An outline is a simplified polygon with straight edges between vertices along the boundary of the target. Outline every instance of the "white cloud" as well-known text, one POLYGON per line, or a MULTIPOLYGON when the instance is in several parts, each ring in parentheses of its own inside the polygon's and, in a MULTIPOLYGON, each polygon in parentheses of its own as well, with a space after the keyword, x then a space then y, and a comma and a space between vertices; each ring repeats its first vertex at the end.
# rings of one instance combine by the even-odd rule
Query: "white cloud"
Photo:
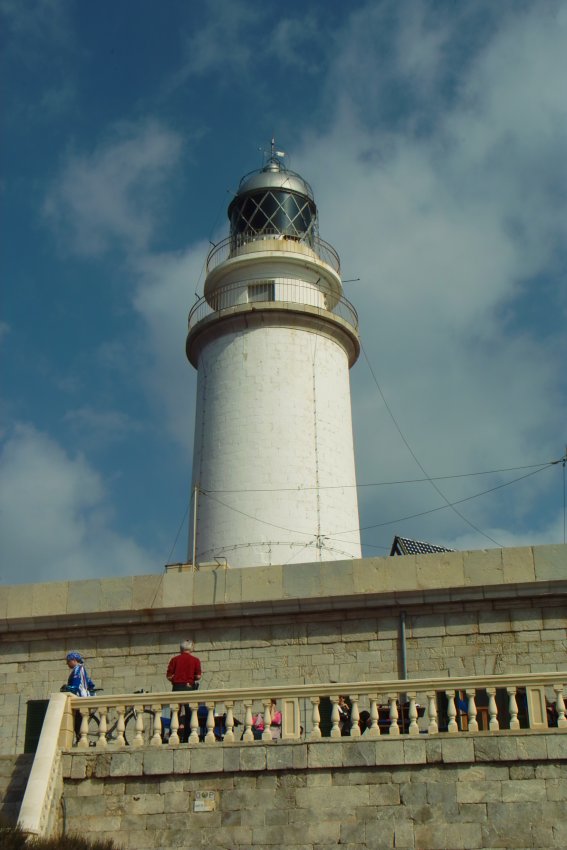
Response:
POLYGON ((30 582, 142 573, 156 570, 156 559, 130 539, 114 530, 104 485, 99 475, 82 456, 72 457, 51 438, 30 426, 21 424, 5 439, 0 456, 0 536, 2 540, 2 567, 0 577, 2 583, 30 582))
MULTIPOLYGON (((567 147, 567 120, 561 81, 567 77, 564 18, 553 3, 545 16, 532 9, 506 18, 481 50, 462 66, 457 82, 464 96, 456 99, 433 98, 436 119, 423 133, 413 133, 411 120, 422 108, 418 102, 398 132, 380 119, 385 108, 372 99, 377 95, 391 99, 396 83, 414 75, 406 57, 422 50, 423 18, 415 18, 413 26, 399 24, 388 70, 377 79, 381 54, 374 49, 387 3, 375 10, 355 15, 330 82, 338 106, 330 132, 311 137, 297 158, 299 170, 313 182, 321 214, 321 235, 340 249, 345 277, 362 277, 361 283, 345 289, 362 316, 362 341, 400 426, 429 474, 475 471, 553 459, 561 453, 567 410, 566 398, 552 389, 563 384, 566 337, 533 320, 517 298, 529 292, 533 277, 548 279, 549 315, 566 303, 559 280, 552 277, 563 257, 567 223, 561 154, 567 147)), ((396 480, 419 472, 386 413, 363 360, 352 375, 359 466, 366 481, 396 480)), ((459 510, 502 543, 544 535, 537 515, 543 494, 549 494, 549 476, 541 475, 492 497, 466 503, 459 510), (497 526, 496 517, 510 525, 506 535, 497 526)), ((444 504, 428 484, 362 494, 363 516, 378 522, 444 504)), ((448 510, 365 536, 385 541, 402 528, 426 539, 462 540, 466 525, 448 510)), ((445 85, 442 54, 436 63, 436 43, 446 41, 443 26, 420 61, 427 66, 428 85, 445 85)), ((468 481, 438 486, 454 500, 483 488, 468 481)), ((557 524, 548 522, 545 533, 556 534, 557 524)), ((481 536, 474 535, 475 546, 485 545, 481 536)), ((507 478, 495 476, 485 487, 507 478)))
POLYGON ((181 150, 181 139, 177 134, 150 121, 139 125, 124 124, 114 128, 112 135, 89 155, 72 154, 67 159, 44 204, 44 215, 58 233, 64 250, 86 255, 101 255, 117 243, 133 251, 143 251, 147 249, 159 222, 161 194, 165 180, 170 177, 178 162, 181 150))

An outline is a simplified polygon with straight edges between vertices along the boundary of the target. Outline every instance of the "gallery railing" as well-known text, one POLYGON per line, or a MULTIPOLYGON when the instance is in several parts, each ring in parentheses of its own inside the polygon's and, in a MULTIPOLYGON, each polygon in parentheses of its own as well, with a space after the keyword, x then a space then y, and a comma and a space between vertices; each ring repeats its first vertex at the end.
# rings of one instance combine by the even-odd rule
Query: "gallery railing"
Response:
POLYGON ((208 255, 206 265, 207 273, 226 260, 244 253, 253 251, 272 250, 293 253, 313 253, 335 271, 340 274, 340 260, 338 254, 330 244, 316 236, 311 234, 307 240, 302 240, 282 234, 278 231, 271 232, 267 230, 260 234, 253 235, 247 234, 237 234, 230 236, 213 246, 208 255))
POLYGON ((567 672, 471 677, 362 682, 192 691, 174 695, 170 692, 106 696, 98 695, 88 699, 70 698, 70 708, 81 715, 77 746, 81 748, 133 747, 190 744, 252 743, 257 740, 268 742, 277 736, 290 741, 349 738, 377 739, 384 736, 494 732, 524 728, 567 730, 564 690, 567 683, 567 672), (280 730, 272 722, 275 710, 282 715, 280 730), (347 704, 349 719, 345 724, 340 706, 343 702, 347 704), (258 715, 262 715, 262 724, 256 722, 258 715))

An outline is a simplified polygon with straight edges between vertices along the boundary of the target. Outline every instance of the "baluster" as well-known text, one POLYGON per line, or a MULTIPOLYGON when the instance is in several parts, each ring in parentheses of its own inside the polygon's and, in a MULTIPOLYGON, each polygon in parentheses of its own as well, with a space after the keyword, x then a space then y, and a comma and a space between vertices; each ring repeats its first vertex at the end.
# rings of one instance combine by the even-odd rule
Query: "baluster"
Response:
POLYGON ((225 701, 226 713, 226 719, 225 724, 226 730, 224 736, 224 742, 228 743, 232 743, 235 741, 234 730, 234 720, 233 709, 234 703, 231 701, 225 701))
POLYGON ((125 729, 125 705, 120 705, 116 706, 117 713, 116 736, 116 745, 119 747, 124 747, 126 743, 124 735, 125 729))
POLYGON ((144 744, 144 740, 143 735, 144 731, 143 710, 143 706, 139 706, 139 708, 134 707, 135 715, 135 735, 132 744, 133 747, 142 747, 144 744))
MULTIPOLYGON (((199 743, 199 731, 198 708, 198 703, 194 702, 189 702, 190 716, 190 734, 188 739, 188 743, 193 744, 199 743)), ((187 716, 185 716, 185 723, 187 723, 187 716)))
POLYGON ((252 715, 252 701, 244 701, 245 713, 245 728, 242 740, 245 742, 250 742, 254 741, 254 735, 252 731, 253 720, 252 715))
POLYGON ((520 725, 518 719, 518 708, 516 698, 516 687, 507 687, 506 689, 509 696, 509 703, 510 723, 509 728, 512 730, 516 730, 520 728, 520 725))
POLYGON ((436 692, 431 691, 426 694, 428 701, 428 721, 429 719, 428 732, 429 735, 434 735, 438 734, 438 718, 437 709, 436 692))
POLYGON ((488 703, 489 723, 489 731, 498 731, 500 727, 498 719, 498 711, 495 696, 496 692, 496 688, 486 688, 489 699, 488 703))
POLYGON ((162 737, 162 727, 161 714, 162 708, 161 704, 154 704, 150 707, 153 713, 153 733, 150 741, 150 745, 156 747, 161 746, 163 742, 162 737))
POLYGON ((264 711, 263 713, 264 719, 264 729, 262 733, 261 739, 264 741, 272 741, 272 736, 270 727, 271 723, 271 699, 263 699, 262 703, 264 711))
POLYGON ((313 707, 312 716, 312 724, 313 724, 310 736, 311 740, 316 740, 321 738, 320 721, 319 704, 320 700, 319 697, 311 697, 310 699, 313 707))
POLYGON ((369 695, 370 705, 370 726, 366 732, 366 736, 370 738, 378 738, 381 733, 378 721, 379 720, 378 701, 377 693, 369 695))
POLYGON ((478 732, 479 728, 477 718, 477 711, 475 698, 476 696, 476 689, 466 689, 467 703, 468 725, 468 732, 478 732))
POLYGON ((331 738, 341 738, 340 720, 340 716, 338 706, 338 696, 331 696, 330 699, 332 704, 331 719, 332 726, 330 734, 331 738))
POLYGON ((554 684, 553 687, 556 697, 555 706, 556 704, 557 718, 557 724, 558 728, 563 728, 567 727, 567 723, 565 702, 563 696, 563 684, 554 684))
POLYGON ((206 724, 207 731, 205 737, 205 744, 214 744, 216 740, 214 733, 215 720, 214 715, 214 702, 206 704, 208 709, 206 724))
POLYGON ((448 732, 452 734, 458 733, 458 725, 456 721, 457 712, 455 704, 455 691, 445 691, 448 702, 447 712, 448 718, 448 732))
POLYGON ((361 737, 361 732, 359 724, 359 694, 354 694, 350 695, 351 707, 351 722, 350 737, 361 737))
POLYGON ((179 714, 180 708, 179 704, 171 704, 170 707, 170 729, 169 746, 177 746, 180 744, 180 740, 178 732, 179 728, 179 714))
POLYGON ((397 704, 397 694, 387 694, 389 705, 389 715, 390 719, 389 734, 395 736, 400 735, 400 729, 398 723, 399 714, 397 704))
POLYGON ((79 710, 81 717, 80 731, 79 740, 77 744, 78 748, 88 748, 89 746, 88 738, 89 718, 89 708, 80 706, 79 710))
POLYGON ((414 736, 419 735, 420 730, 417 722, 418 714, 416 703, 416 692, 408 692, 407 694, 409 701, 409 708, 408 712, 409 720, 409 725, 408 732, 410 736, 414 736))
POLYGON ((107 716, 108 708, 102 705, 99 709, 99 728, 98 739, 96 745, 97 749, 107 749, 108 743, 106 736, 107 730, 107 716))

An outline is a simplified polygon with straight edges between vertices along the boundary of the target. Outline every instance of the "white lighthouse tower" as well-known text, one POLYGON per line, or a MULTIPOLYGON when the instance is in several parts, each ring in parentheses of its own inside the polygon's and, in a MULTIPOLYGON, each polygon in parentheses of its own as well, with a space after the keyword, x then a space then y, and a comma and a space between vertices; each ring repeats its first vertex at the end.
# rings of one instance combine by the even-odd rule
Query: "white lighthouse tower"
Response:
POLYGON ((203 298, 191 309, 186 349, 189 361, 198 371, 198 380, 193 469, 194 517, 189 559, 197 564, 216 560, 237 567, 336 560, 361 556, 350 399, 349 370, 359 355, 358 318, 355 310, 342 294, 339 257, 331 246, 319 239, 317 209, 311 188, 300 175, 286 168, 273 147, 265 167, 244 177, 228 209, 230 235, 209 252, 203 298))

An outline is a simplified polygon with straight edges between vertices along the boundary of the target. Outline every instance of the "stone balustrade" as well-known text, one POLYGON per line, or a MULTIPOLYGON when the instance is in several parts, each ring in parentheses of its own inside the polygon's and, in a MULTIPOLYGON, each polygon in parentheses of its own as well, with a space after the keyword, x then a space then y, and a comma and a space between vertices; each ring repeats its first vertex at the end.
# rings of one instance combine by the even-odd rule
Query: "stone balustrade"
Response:
MULTIPOLYGON (((77 722, 78 748, 113 748, 191 744, 252 744, 256 739, 271 742, 276 732, 271 724, 272 698, 282 713, 282 724, 276 735, 286 740, 316 741, 322 738, 337 739, 346 736, 369 739, 406 734, 410 736, 504 731, 524 728, 546 730, 551 726, 567 730, 564 694, 567 672, 554 672, 489 676, 275 686, 268 691, 264 688, 217 689, 176 693, 174 699, 171 692, 106 695, 99 694, 89 699, 69 698, 69 708, 80 714, 80 730, 77 722), (350 723, 348 727, 340 722, 339 695, 345 696, 350 704, 350 723), (263 714, 264 728, 259 732, 252 719, 259 713, 263 714)), ((72 733, 67 733, 67 745, 71 743, 72 733)))

